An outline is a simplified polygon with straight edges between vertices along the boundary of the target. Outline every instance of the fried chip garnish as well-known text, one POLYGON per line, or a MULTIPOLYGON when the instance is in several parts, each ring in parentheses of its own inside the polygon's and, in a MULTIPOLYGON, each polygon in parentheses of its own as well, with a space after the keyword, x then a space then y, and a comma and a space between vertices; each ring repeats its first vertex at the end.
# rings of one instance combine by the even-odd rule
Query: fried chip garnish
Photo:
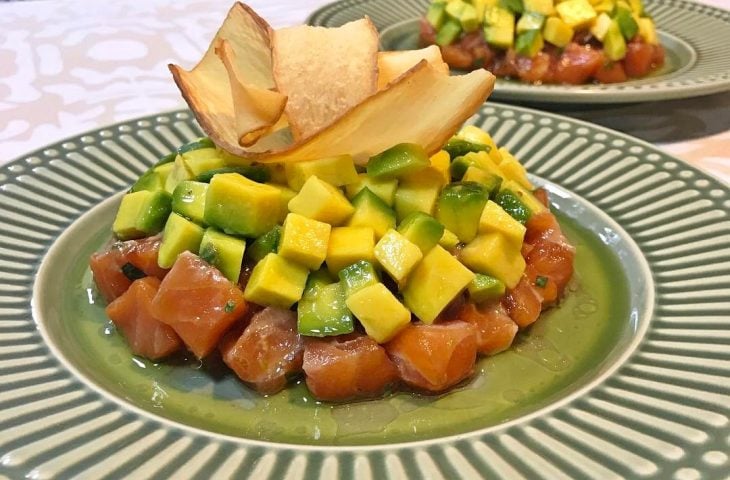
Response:
POLYGON ((295 141, 310 137, 332 123, 344 113, 376 92, 377 88, 377 65, 378 33, 371 21, 366 18, 348 23, 338 28, 313 27, 305 25, 278 30, 273 33, 273 72, 278 90, 289 98, 285 110, 295 141))
POLYGON ((271 30, 268 24, 247 6, 237 2, 232 7, 202 59, 190 72, 176 65, 169 66, 176 83, 199 123, 217 145, 229 151, 240 151, 240 141, 248 142, 267 132, 280 118, 283 108, 284 96, 269 89, 275 88, 271 59, 270 38, 271 30), (226 57, 229 63, 228 68, 215 52, 220 50, 223 41, 228 45, 226 57))
POLYGON ((444 62, 439 47, 435 45, 430 46, 419 50, 397 51, 391 51, 379 52, 377 60, 378 64, 378 90, 382 89, 389 83, 394 80, 414 66, 421 60, 427 60, 430 64, 444 73, 448 74, 449 70, 448 64, 444 62))
POLYGON ((272 32, 269 26, 246 5, 235 3, 202 60, 190 72, 170 64, 175 81, 202 128, 219 147, 228 153, 230 163, 266 163, 303 161, 350 153, 360 165, 372 156, 396 144, 406 142, 420 144, 430 153, 437 151, 479 107, 493 90, 495 77, 485 70, 477 70, 465 75, 451 77, 437 47, 405 52, 377 52, 377 33, 369 19, 358 20, 337 28, 295 27, 272 32))
POLYGON ((236 54, 228 41, 223 39, 215 50, 216 55, 220 58, 227 72, 232 95, 236 131, 239 136, 238 143, 243 146, 249 146, 255 143, 260 137, 269 132, 281 117, 287 100, 286 96, 274 91, 246 84, 239 74, 240 69, 236 70, 236 54))
POLYGON ((420 144, 429 154, 437 151, 479 107, 486 99, 493 89, 495 77, 486 70, 476 70, 464 75, 450 76, 423 59, 414 67, 386 87, 350 110, 336 122, 298 145, 292 145, 279 151, 269 152, 258 158, 259 162, 288 162, 314 159, 343 154, 351 154, 357 163, 364 164, 370 157, 396 144, 406 142, 420 144))

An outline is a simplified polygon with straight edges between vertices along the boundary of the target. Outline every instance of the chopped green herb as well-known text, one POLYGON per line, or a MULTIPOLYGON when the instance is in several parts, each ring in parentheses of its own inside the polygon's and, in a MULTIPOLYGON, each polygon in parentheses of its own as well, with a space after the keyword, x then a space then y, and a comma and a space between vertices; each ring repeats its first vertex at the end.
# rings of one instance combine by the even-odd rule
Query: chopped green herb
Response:
POLYGON ((538 287, 543 288, 547 285, 548 279, 547 277, 543 276, 537 276, 535 281, 535 285, 538 287))
POLYGON ((146 275, 145 273, 131 263, 125 263, 121 268, 122 273, 130 280, 133 281, 145 277, 146 275))
POLYGON ((232 313, 236 306, 236 304, 234 301, 230 300, 225 304, 224 311, 227 313, 232 313))

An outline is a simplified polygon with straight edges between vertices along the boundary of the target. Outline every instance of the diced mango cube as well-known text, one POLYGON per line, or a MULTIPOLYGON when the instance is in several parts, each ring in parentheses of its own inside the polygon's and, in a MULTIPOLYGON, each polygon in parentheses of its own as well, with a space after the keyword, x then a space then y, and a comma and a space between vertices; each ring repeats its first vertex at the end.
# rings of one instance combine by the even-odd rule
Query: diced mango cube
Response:
POLYGON ((205 201, 204 219, 207 224, 218 228, 226 233, 253 237, 257 237, 267 232, 283 220, 287 210, 282 206, 281 191, 271 186, 255 182, 235 173, 216 174, 210 182, 205 201))
POLYGON ((509 288, 514 288, 519 281, 525 269, 526 264, 519 247, 510 242, 502 232, 494 232, 481 234, 464 247, 460 255, 461 262, 474 271, 492 276, 500 280, 509 288))
POLYGON ((646 43, 654 45, 658 45, 659 43, 655 25, 651 18, 642 17, 638 19, 639 33, 640 36, 646 43))
POLYGON ((558 17, 551 16, 547 19, 543 29, 543 36, 544 40, 560 48, 564 47, 572 40, 574 33, 574 29, 558 17))
POLYGON ((289 202, 288 207, 290 211, 335 226, 343 224, 354 213, 354 208, 340 190, 315 176, 311 176, 306 181, 297 195, 289 202))
POLYGON ((410 275, 407 285, 402 291, 405 305, 422 321, 429 324, 433 322, 445 307, 460 293, 465 289, 474 278, 475 274, 465 267, 461 262, 440 246, 436 246, 428 252, 410 275))
POLYGON ((555 13, 554 4, 553 0, 523 0, 523 6, 525 12, 535 12, 547 16, 551 15, 555 13))
POLYGON ((443 180, 444 185, 451 181, 450 170, 450 158, 449 153, 444 150, 440 150, 440 151, 431 156, 429 160, 431 165, 436 171, 441 173, 443 180))
POLYGON ((402 305, 383 283, 377 283, 358 290, 347 298, 346 304, 349 309, 357 318, 365 329, 366 333, 378 343, 384 343, 393 338, 396 334, 410 323, 412 313, 402 305))
POLYGON ((248 301, 261 305, 289 308, 293 304, 299 300, 302 296, 309 272, 307 268, 294 262, 287 260, 275 253, 269 253, 265 258, 255 265, 244 292, 244 298, 248 301))
POLYGON ((516 220, 493 201, 489 200, 482 212, 479 223, 479 233, 501 232, 513 245, 521 248, 526 230, 525 226, 516 220))
POLYGON ((567 0, 560 3, 555 7, 559 15, 564 22, 573 29, 577 29, 588 25, 596 18, 597 13, 588 0, 567 0))
POLYGON ((400 285, 404 284, 408 275, 423 257, 420 248, 401 234, 395 230, 391 229, 381 238, 375 246, 374 254, 379 263, 394 280, 400 285))
POLYGON ((591 34, 600 41, 603 41, 611 26, 612 21, 610 16, 606 13, 601 13, 594 21, 590 29, 591 34))
POLYGON ((297 191, 299 191, 307 180, 312 176, 316 176, 320 179, 334 186, 343 186, 357 181, 357 173, 355 168, 353 159, 351 155, 340 155, 308 161, 294 162, 290 162, 285 165, 285 173, 289 187, 297 191))
POLYGON ((504 174, 504 177, 509 180, 513 180, 525 188, 530 190, 534 190, 534 187, 527 177, 527 172, 524 166, 504 147, 500 147, 499 151, 502 157, 502 161, 499 166, 499 167, 504 174))
POLYGON ((318 269, 327 256, 329 239, 331 230, 331 225, 294 213, 289 213, 284 222, 278 248, 278 254, 287 259, 303 265, 312 270, 318 269))
POLYGON ((375 245, 375 237, 374 230, 370 227, 336 227, 331 230, 328 246, 326 260, 328 269, 333 275, 337 275, 340 270, 360 260, 365 260, 371 262, 375 261, 374 251, 375 245))

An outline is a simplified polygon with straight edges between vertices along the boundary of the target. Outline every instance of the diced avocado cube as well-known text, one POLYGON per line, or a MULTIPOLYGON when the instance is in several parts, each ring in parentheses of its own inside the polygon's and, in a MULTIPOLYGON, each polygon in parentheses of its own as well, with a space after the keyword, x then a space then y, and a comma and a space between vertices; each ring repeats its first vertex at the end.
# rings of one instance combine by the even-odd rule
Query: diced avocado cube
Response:
POLYGON ((497 6, 492 6, 485 9, 484 24, 484 37, 487 43, 492 46, 503 49, 512 47, 514 40, 514 29, 515 25, 514 14, 508 9, 497 6))
POLYGON ((441 175, 441 183, 444 185, 451 181, 450 170, 450 156, 448 152, 444 150, 440 150, 429 158, 430 163, 432 168, 436 171, 441 175))
POLYGON ((528 31, 533 30, 541 30, 545 22, 545 16, 542 14, 534 12, 527 12, 521 16, 516 25, 516 30, 518 34, 528 31))
POLYGON ((504 179, 501 190, 512 190, 534 215, 546 210, 548 208, 534 196, 532 192, 526 189, 516 182, 509 179, 504 179))
POLYGON ((515 287, 519 281, 525 269, 525 261, 521 254, 520 247, 513 244, 501 232, 490 232, 492 233, 481 234, 465 246, 460 254, 460 259, 464 264, 475 272, 490 275, 500 280, 510 289, 515 287))
POLYGON ((429 170, 425 170, 402 179, 396 191, 394 204, 397 218, 400 222, 411 213, 420 211, 430 215, 434 213, 438 197, 443 185, 443 175, 439 172, 429 166, 429 170), (427 173, 421 176, 421 172, 427 173))
MULTIPOLYGON (((475 153, 470 153, 464 156, 464 157, 469 164, 480 168, 488 173, 504 178, 505 175, 500 166, 492 159, 491 151, 489 155, 485 152, 479 152, 475 153)), ((493 151, 496 153, 501 156, 497 150, 493 151)))
POLYGON ((527 177, 527 172, 523 165, 504 147, 500 147, 499 151, 503 159, 499 166, 500 169, 505 179, 515 181, 523 187, 530 190, 534 189, 534 187, 527 177))
POLYGON ((446 3, 444 2, 432 2, 429 6, 426 15, 426 20, 437 30, 439 30, 443 24, 446 18, 446 11, 445 13, 446 3))
POLYGON ((300 335, 320 337, 339 335, 350 333, 354 330, 354 319, 346 304, 345 290, 340 282, 323 285, 310 286, 308 281, 308 286, 297 307, 297 328, 300 335))
POLYGON ((338 274, 340 281, 345 289, 345 293, 348 297, 362 288, 379 283, 380 279, 378 274, 372 262, 360 260, 340 270, 338 274))
POLYGON ((532 212, 525 204, 516 193, 508 189, 503 189, 495 196, 494 201, 515 220, 524 225, 532 215, 532 212))
POLYGON ((373 228, 375 234, 376 240, 382 237, 388 229, 395 228, 396 222, 396 217, 395 212, 376 195, 367 188, 363 188, 352 200, 355 211, 347 222, 347 226, 360 226, 373 228))
POLYGON ((217 268, 227 278, 233 283, 237 283, 240 275, 243 258, 246 247, 246 243, 244 239, 234 237, 223 233, 213 228, 208 228, 204 233, 200 246, 199 253, 200 258, 217 268))
POLYGON ((303 265, 312 270, 318 269, 324 261, 327 255, 331 225, 294 213, 289 213, 284 221, 279 242, 278 253, 281 257, 303 265))
POLYGON ((374 253, 377 260, 380 265, 400 286, 404 285, 408 276, 413 269, 422 259, 423 255, 419 247, 404 236, 395 230, 391 229, 381 238, 375 246, 374 253))
POLYGON ((204 224, 205 201, 209 185, 205 183, 188 180, 179 183, 173 192, 172 197, 172 211, 181 215, 199 224, 204 224))
POLYGON ((574 34, 574 30, 562 20, 557 17, 549 17, 546 21, 543 30, 543 36, 544 40, 560 48, 565 47, 572 39, 574 34))
POLYGON ((375 247, 375 237, 374 230, 370 227, 336 227, 331 230, 328 246, 326 259, 327 267, 332 275, 337 275, 340 270, 360 260, 365 260, 371 262, 375 261, 374 249, 375 247))
POLYGON ((658 37, 655 25, 652 19, 644 17, 638 19, 639 35, 646 43, 654 45, 658 45, 659 43, 658 37))
POLYGON ((275 225, 271 230, 260 236, 253 241, 247 251, 248 256, 255 262, 259 262, 261 260, 269 253, 277 253, 281 231, 281 226, 275 225))
POLYGON ((445 9, 448 16, 455 20, 459 20, 461 16, 463 9, 469 4, 463 0, 448 0, 445 9))
POLYGON ((346 304, 349 309, 357 318, 363 326, 367 334, 378 343, 384 343, 393 338, 396 334, 410 323, 411 313, 381 282, 361 289, 347 297, 346 304))
POLYGON ((524 12, 523 0, 499 0, 499 5, 504 8, 508 9, 512 12, 516 14, 520 14, 524 12))
POLYGON ((139 177, 139 178, 132 186, 129 192, 132 193, 145 190, 150 191, 164 190, 165 178, 162 174, 154 169, 147 170, 147 171, 139 177))
POLYGON ((480 19, 477 15, 477 11, 473 5, 469 4, 465 4, 460 16, 459 20, 461 24, 463 31, 467 33, 472 32, 478 29, 480 24, 480 19))
POLYGON ((458 246, 460 242, 458 237, 452 232, 445 228, 443 235, 439 241, 439 245, 448 250, 451 250, 458 246))
POLYGON ((490 197, 493 197, 500 189, 502 181, 502 177, 486 171, 478 167, 470 166, 467 170, 462 179, 465 182, 475 182, 484 186, 487 190, 490 197))
POLYGON ((603 42, 608 31, 611 26, 612 20, 610 16, 606 13, 600 13, 594 21, 590 28, 590 33, 597 39, 602 42, 603 42))
POLYGON ((288 308, 299 300, 302 296, 309 272, 307 268, 294 262, 287 260, 275 253, 270 253, 254 266, 251 275, 244 291, 244 299, 259 305, 288 308))
POLYGON ((162 268, 171 268, 178 256, 185 251, 197 254, 204 234, 204 229, 195 223, 173 212, 168 218, 164 228, 163 235, 158 254, 158 265, 162 268))
POLYGON ((322 268, 310 272, 308 276, 303 296, 306 296, 311 290, 315 290, 322 286, 328 285, 334 283, 336 281, 329 272, 326 268, 322 268))
POLYGON ((160 166, 173 163, 176 158, 178 154, 176 150, 175 152, 170 153, 162 157, 153 165, 153 169, 159 166, 160 166))
POLYGON ((484 144, 470 141, 456 137, 452 137, 443 148, 449 154, 450 158, 456 158, 465 155, 470 152, 489 151, 489 147, 484 144))
POLYGON ((429 251, 411 274, 407 284, 402 293, 405 305, 423 322, 431 324, 446 306, 454 300, 468 285, 473 279, 475 275, 458 260, 443 248, 440 246, 436 246, 429 251))
POLYGON ((178 152, 180 154, 196 150, 210 148, 215 148, 214 142, 209 138, 205 137, 201 137, 178 148, 178 152))
POLYGON ((259 237, 283 221, 287 210, 282 206, 281 191, 273 187, 255 182, 235 173, 217 174, 210 182, 206 197, 204 217, 206 224, 216 227, 226 233, 251 237, 259 237))
POLYGON ((174 159, 173 162, 162 164, 154 167, 153 170, 160 175, 163 184, 163 188, 165 188, 167 180, 174 168, 174 159))
POLYGON ((224 173, 236 173, 256 182, 261 183, 267 182, 270 178, 269 170, 262 166, 244 166, 227 166, 204 171, 196 176, 195 180, 200 182, 209 183, 213 176, 224 173))
POLYGON ((285 166, 285 173, 289 187, 296 191, 300 190, 309 177, 316 176, 321 180, 337 187, 353 183, 357 181, 357 172, 351 155, 340 155, 315 160, 287 163, 285 166))
POLYGON ((617 5, 616 10, 614 15, 614 19, 617 23, 625 40, 630 40, 639 32, 639 27, 632 14, 631 10, 620 5, 617 5))
POLYGON ((489 200, 485 206, 479 221, 479 233, 501 232, 509 242, 521 248, 526 230, 525 226, 516 220, 496 203, 489 200))
POLYGON ((450 172, 453 179, 457 181, 462 180, 464 176, 470 167, 473 167, 481 170, 474 156, 461 156, 454 159, 450 166, 450 172))
POLYGON ((363 188, 367 188, 373 193, 382 199, 388 206, 392 206, 394 202, 395 194, 398 184, 398 179, 377 179, 369 177, 365 172, 357 175, 357 181, 346 186, 346 195, 351 201, 363 188))
POLYGON ((394 178, 413 173, 425 168, 430 164, 428 155, 420 145, 409 143, 403 143, 394 146, 370 158, 367 165, 367 174, 374 178, 394 178))
POLYGON ((487 151, 494 164, 498 165, 501 161, 501 155, 500 155, 496 144, 490 134, 473 125, 465 125, 458 133, 455 137, 474 143, 480 143, 488 147, 487 151))
POLYGON ((421 251, 424 255, 432 248, 438 244, 444 233, 444 227, 433 216, 420 212, 413 212, 403 219, 398 227, 397 231, 410 241, 418 246, 421 251))
POLYGON ((474 182, 456 182, 448 185, 443 189, 439 198, 436 213, 437 220, 442 223, 444 227, 456 234, 461 242, 470 242, 476 235, 480 216, 489 196, 489 192, 484 186, 474 182))
POLYGON ((435 40, 437 45, 442 46, 446 46, 455 42, 459 37, 462 31, 461 24, 459 21, 449 19, 445 21, 441 27, 437 31, 435 40))
POLYGON ((561 19, 569 26, 574 29, 579 29, 588 26, 596 17, 598 15, 588 0, 566 0, 557 4, 555 8, 561 19))
POLYGON ((195 178, 181 155, 178 155, 173 163, 173 166, 165 181, 165 189, 168 193, 172 194, 177 184, 184 180, 191 180, 195 178))
POLYGON ((153 235, 161 231, 170 213, 171 207, 171 199, 169 194, 162 190, 154 191, 142 190, 137 192, 125 194, 122 198, 121 203, 112 227, 114 234, 121 240, 140 238, 153 235))
POLYGON ((515 49, 518 54, 527 57, 533 57, 541 51, 544 45, 542 34, 540 30, 529 30, 518 34, 518 35, 515 41, 515 49))
POLYGON ((499 280, 491 276, 482 274, 476 274, 475 278, 470 283, 467 288, 471 300, 476 303, 481 303, 486 301, 498 299, 504 295, 505 291, 505 284, 499 280))
POLYGON ((553 15, 555 13, 554 4, 554 0, 523 0, 523 4, 525 12, 532 12, 541 14, 545 16, 553 15))
POLYGON ((311 176, 306 181, 297 195, 289 202, 288 207, 290 211, 334 226, 341 225, 346 222, 354 212, 354 208, 340 190, 315 176, 311 176))
POLYGON ((612 20, 610 25, 603 40, 604 52, 608 59, 612 61, 617 61, 622 59, 626 56, 627 47, 626 42, 619 26, 615 20, 612 20))
POLYGON ((225 161, 218 155, 218 151, 213 148, 208 148, 206 149, 200 149, 191 151, 181 154, 181 156, 193 178, 196 178, 203 173, 212 170, 220 169, 226 167, 225 161))

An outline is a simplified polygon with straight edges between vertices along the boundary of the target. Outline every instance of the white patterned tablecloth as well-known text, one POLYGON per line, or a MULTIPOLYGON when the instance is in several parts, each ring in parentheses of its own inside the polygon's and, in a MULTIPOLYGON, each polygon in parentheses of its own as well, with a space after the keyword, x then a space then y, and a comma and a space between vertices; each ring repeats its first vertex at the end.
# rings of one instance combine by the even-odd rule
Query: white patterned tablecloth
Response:
MULTIPOLYGON (((183 102, 166 66, 172 61, 190 67, 199 59, 232 2, 228 0, 182 1, 160 0, 100 2, 95 0, 60 1, 0 2, 0 165, 53 142, 119 121, 183 107, 183 102)), ((618 129, 658 144, 672 154, 730 182, 730 92, 700 98, 652 104, 651 108, 641 105, 579 110, 558 107, 556 111, 618 129)), ((302 23, 313 10, 325 4, 327 0, 249 0, 249 4, 275 27, 302 23)), ((714 5, 730 9, 730 0, 703 0, 714 5)))

